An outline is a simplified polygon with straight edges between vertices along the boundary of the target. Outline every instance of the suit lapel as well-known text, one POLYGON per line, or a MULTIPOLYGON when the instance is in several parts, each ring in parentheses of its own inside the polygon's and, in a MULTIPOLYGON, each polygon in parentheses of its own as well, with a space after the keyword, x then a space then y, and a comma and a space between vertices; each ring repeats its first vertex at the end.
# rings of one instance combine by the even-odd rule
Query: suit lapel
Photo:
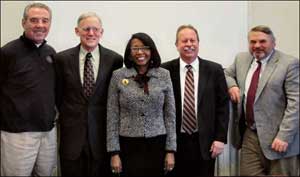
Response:
POLYGON ((177 100, 180 105, 181 105, 181 86, 180 82, 181 82, 180 78, 179 63, 179 59, 174 62, 172 68, 173 66, 172 73, 171 73, 174 83, 173 81, 174 87, 174 93, 178 93, 176 95, 176 97, 179 99, 177 100))
POLYGON ((237 75, 241 77, 238 77, 239 79, 241 94, 244 94, 245 88, 245 83, 248 72, 250 67, 253 60, 253 58, 250 54, 248 57, 249 58, 244 58, 239 61, 241 61, 241 65, 237 65, 239 66, 239 71, 237 75))
POLYGON ((172 61, 170 73, 174 90, 175 101, 176 105, 176 113, 177 111, 176 119, 176 123, 177 131, 179 131, 180 133, 181 127, 182 112, 181 89, 181 84, 180 75, 179 60, 180 60, 179 58, 175 60, 174 61, 173 63, 172 61))
POLYGON ((262 74, 258 84, 258 88, 257 88, 255 101, 257 100, 261 93, 263 89, 266 85, 267 82, 274 71, 277 65, 278 59, 279 59, 278 56, 277 52, 274 52, 274 53, 270 58, 262 74))
POLYGON ((77 84, 77 88, 79 88, 82 95, 82 96, 86 98, 83 92, 83 88, 80 77, 80 71, 79 73, 80 69, 79 67, 80 58, 79 60, 80 45, 76 46, 78 47, 75 47, 73 51, 70 55, 71 59, 70 62, 71 60, 70 66, 72 66, 72 72, 74 73, 73 75, 75 80, 78 85, 77 84))
POLYGON ((99 45, 99 50, 100 54, 99 63, 98 72, 96 80, 94 92, 97 90, 98 90, 98 88, 100 84, 103 79, 105 73, 107 73, 108 67, 105 67, 106 65, 107 52, 105 51, 101 45, 99 45))
MULTIPOLYGON (((204 61, 199 57, 198 56, 199 63, 199 67, 198 84, 198 104, 196 105, 200 105, 201 100, 204 92, 204 89, 208 80, 209 76, 206 75, 210 73, 206 71, 208 67, 206 67, 204 61)), ((200 110, 199 108, 198 110, 200 110)))

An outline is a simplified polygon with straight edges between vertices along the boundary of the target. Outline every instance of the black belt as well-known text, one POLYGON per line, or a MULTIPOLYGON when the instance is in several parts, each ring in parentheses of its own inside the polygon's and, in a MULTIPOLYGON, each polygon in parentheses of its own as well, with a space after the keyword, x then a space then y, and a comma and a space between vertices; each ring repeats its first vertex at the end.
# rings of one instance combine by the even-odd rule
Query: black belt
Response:
POLYGON ((257 129, 256 128, 254 129, 249 127, 247 128, 253 132, 253 133, 257 133, 257 129))

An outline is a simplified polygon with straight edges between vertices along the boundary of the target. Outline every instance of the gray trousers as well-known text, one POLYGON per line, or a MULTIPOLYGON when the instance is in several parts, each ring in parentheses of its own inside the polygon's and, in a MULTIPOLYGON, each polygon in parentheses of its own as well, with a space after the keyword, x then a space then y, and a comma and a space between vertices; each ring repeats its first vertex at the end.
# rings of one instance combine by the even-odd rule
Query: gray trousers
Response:
POLYGON ((1 176, 51 176, 57 167, 57 131, 55 126, 51 131, 47 132, 34 132, 12 133, 1 130, 1 176))
POLYGON ((267 159, 264 155, 261 149, 258 138, 257 134, 251 130, 247 128, 245 132, 241 151, 240 172, 240 176, 261 176, 265 175, 286 176, 299 176, 299 155, 280 159, 272 160, 267 159))

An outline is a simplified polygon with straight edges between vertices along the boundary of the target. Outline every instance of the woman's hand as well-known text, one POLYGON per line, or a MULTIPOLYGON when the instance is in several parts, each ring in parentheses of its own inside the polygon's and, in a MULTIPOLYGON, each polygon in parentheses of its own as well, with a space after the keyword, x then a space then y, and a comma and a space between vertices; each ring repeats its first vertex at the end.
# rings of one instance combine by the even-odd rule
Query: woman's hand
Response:
POLYGON ((174 167, 175 163, 175 159, 174 154, 173 152, 168 152, 167 154, 166 152, 165 161, 165 168, 164 166, 165 171, 172 171, 174 167))
POLYGON ((118 154, 114 155, 111 157, 111 165, 112 173, 121 173, 122 171, 122 165, 121 160, 118 154))

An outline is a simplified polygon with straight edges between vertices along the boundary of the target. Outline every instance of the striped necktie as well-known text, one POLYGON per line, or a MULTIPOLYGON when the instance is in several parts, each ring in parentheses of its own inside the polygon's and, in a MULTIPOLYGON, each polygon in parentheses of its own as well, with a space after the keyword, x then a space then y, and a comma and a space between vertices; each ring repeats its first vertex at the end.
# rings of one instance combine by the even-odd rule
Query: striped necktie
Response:
POLYGON ((196 121, 195 104, 194 85, 194 78, 193 74, 192 67, 191 65, 187 65, 186 67, 188 70, 186 74, 185 83, 184 98, 182 124, 182 128, 186 133, 191 134, 195 131, 197 123, 196 121))

